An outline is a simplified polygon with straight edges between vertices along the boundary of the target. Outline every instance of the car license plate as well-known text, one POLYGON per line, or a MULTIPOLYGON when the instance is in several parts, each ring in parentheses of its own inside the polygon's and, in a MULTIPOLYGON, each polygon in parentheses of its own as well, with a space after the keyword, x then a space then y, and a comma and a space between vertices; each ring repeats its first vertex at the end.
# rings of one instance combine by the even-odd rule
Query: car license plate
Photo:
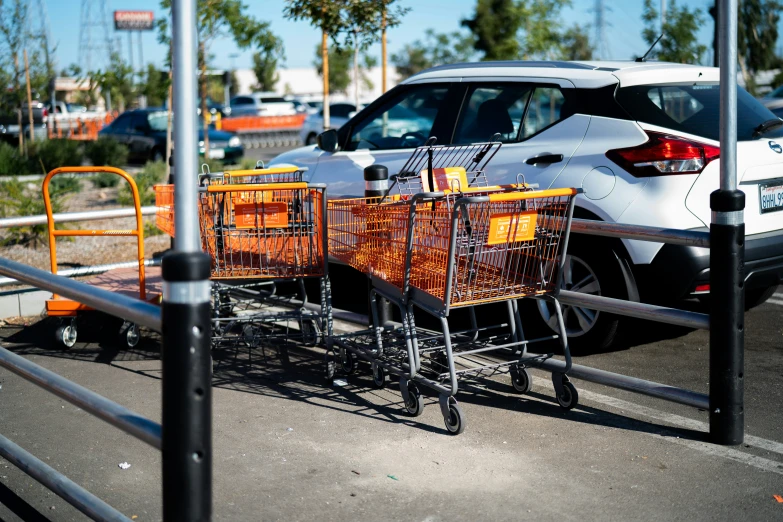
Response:
POLYGON ((225 150, 223 149, 211 149, 210 148, 208 157, 211 159, 221 159, 225 158, 225 150))
POLYGON ((777 184, 766 185, 761 183, 759 187, 760 193, 760 210, 761 214, 783 210, 783 183, 777 181, 777 184))

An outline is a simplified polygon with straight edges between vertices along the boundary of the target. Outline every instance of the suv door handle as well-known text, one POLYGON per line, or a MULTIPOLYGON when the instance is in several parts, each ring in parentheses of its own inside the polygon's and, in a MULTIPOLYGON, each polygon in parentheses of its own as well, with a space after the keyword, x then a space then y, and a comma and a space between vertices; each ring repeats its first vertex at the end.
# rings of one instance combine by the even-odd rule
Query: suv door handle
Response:
POLYGON ((524 162, 529 165, 544 164, 550 164, 557 163, 563 161, 564 157, 562 154, 557 154, 545 153, 528 159, 524 162))

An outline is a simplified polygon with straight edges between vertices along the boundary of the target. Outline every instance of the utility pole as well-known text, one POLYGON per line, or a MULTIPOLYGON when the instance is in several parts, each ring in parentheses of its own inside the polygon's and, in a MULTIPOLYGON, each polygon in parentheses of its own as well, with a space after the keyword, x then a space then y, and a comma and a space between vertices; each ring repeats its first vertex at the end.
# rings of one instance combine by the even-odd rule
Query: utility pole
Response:
POLYGON ((661 0, 660 18, 661 28, 661 32, 663 32, 663 28, 665 24, 666 20, 666 8, 667 10, 666 0, 661 0))
POLYGON ((720 12, 719 7, 719 0, 715 0, 714 5, 709 8, 709 13, 712 17, 714 21, 713 46, 713 66, 718 68, 720 64, 719 39, 720 12))
POLYGON ((607 51, 607 48, 605 34, 605 25, 606 27, 605 16, 606 9, 603 0, 595 0, 595 5, 594 9, 595 19, 594 25, 595 29, 595 48, 599 59, 605 59, 609 58, 607 51))

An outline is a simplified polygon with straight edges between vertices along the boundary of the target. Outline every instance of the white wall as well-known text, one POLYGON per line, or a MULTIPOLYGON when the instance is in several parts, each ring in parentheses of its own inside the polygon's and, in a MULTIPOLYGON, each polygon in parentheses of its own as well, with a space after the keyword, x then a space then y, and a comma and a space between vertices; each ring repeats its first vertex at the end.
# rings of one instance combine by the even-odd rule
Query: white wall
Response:
MULTIPOLYGON (((310 68, 291 68, 278 70, 279 79, 276 85, 276 91, 281 94, 287 93, 297 95, 323 95, 323 83, 315 68, 310 68)), ((367 101, 372 100, 381 95, 381 78, 382 74, 380 65, 369 70, 367 75, 373 84, 373 89, 368 91, 360 81, 360 100, 367 101)), ((252 93, 257 80, 251 69, 237 69, 236 74, 240 94, 252 93)), ((390 65, 387 69, 387 85, 389 89, 397 84, 397 76, 396 69, 390 65)), ((347 99, 352 100, 354 96, 353 81, 345 92, 335 95, 335 99, 347 99)))

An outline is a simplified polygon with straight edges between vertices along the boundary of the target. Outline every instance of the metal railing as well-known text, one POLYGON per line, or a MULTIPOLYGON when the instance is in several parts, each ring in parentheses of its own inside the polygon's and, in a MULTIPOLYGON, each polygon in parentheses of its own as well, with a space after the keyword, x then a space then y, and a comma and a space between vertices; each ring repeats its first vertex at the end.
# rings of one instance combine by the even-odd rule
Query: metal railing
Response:
MULTIPOLYGON (((135 209, 131 208, 120 208, 107 210, 78 212, 60 213, 53 214, 53 218, 56 223, 88 221, 94 220, 136 217, 135 209)), ((0 219, 0 228, 8 228, 22 226, 29 226, 47 224, 47 216, 44 214, 40 215, 28 216, 18 216, 0 219)), ((153 206, 145 206, 141 208, 141 215, 155 215, 157 207, 153 206)))
MULTIPOLYGON (((0 258, 0 274, 84 304, 162 333, 162 426, 1 348, 0 365, 161 450, 165 456, 162 460, 163 521, 206 521, 212 518, 212 441, 209 274, 210 258, 200 252, 197 212, 197 187, 191 175, 197 171, 197 123, 195 111, 180 111, 175 114, 174 126, 177 144, 174 150, 175 164, 176 237, 173 252, 162 259, 163 299, 160 307, 5 259, 0 258)), ((94 520, 129 520, 125 516, 4 437, 0 436, 0 455, 94 520)), ((172 8, 174 107, 196 107, 196 78, 192 73, 197 67, 196 8, 194 0, 172 0, 172 8)), ((54 215, 54 222, 95 218, 95 212, 54 215)), ((6 226, 21 226, 48 222, 31 222, 26 218, 6 226)), ((124 217, 121 209, 110 211, 112 217, 124 217)))

